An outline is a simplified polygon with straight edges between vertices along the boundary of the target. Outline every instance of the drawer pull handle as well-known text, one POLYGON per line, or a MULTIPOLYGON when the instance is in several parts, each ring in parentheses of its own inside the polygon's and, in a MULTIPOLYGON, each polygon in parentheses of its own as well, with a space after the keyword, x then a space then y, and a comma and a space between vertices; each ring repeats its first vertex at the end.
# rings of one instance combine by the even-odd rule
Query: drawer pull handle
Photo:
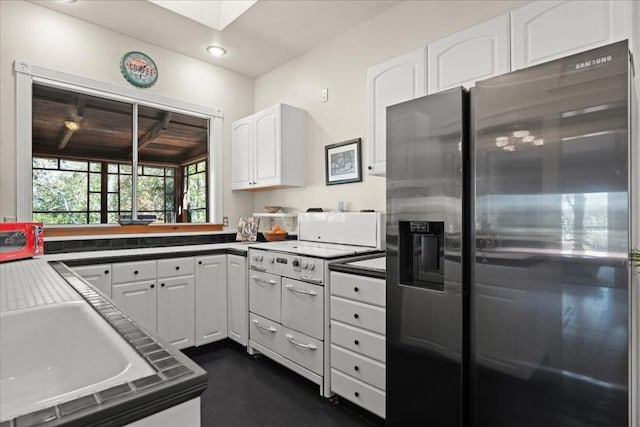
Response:
POLYGON ((354 292, 357 292, 355 293, 359 292, 359 288, 358 287, 354 287, 354 292))
POLYGON ((291 285, 286 285, 286 287, 289 291, 298 293, 311 296, 317 296, 317 293, 313 291, 302 289, 297 288, 291 285))
POLYGON ((202 261, 198 261, 198 264, 201 265, 202 265, 203 262, 202 261))
POLYGON ((359 392, 356 392, 354 393, 355 397, 359 397, 360 396, 359 392))
POLYGON ((179 270, 180 268, 180 266, 176 266, 175 269, 175 270, 179 270))
POLYGON ((154 289, 152 288, 155 288, 155 284, 151 284, 150 287, 150 288, 154 289))
POLYGON ((359 345, 359 340, 354 340, 354 344, 357 345, 359 345))
POLYGON ((259 321, 255 320, 253 320, 253 324, 257 327, 263 330, 274 333, 278 330, 272 327, 266 327, 260 324, 259 321))
POLYGON ((359 318, 359 314, 357 313, 355 313, 354 316, 355 319, 358 319, 359 318))
POLYGON ((162 282, 161 287, 165 287, 165 284, 163 283, 162 282))
POLYGON ((301 279, 312 283, 319 284, 321 285, 323 282, 323 281, 318 279, 314 279, 310 277, 304 276, 305 275, 301 276, 301 279))
POLYGON ((252 276, 252 279, 255 281, 259 283, 262 283, 270 285, 275 285, 278 283, 274 280, 268 280, 262 279, 257 276, 252 276))
POLYGON ((359 371, 359 367, 357 366, 358 365, 354 366, 354 370, 356 371, 359 371))
POLYGON ((317 348, 315 345, 311 344, 303 344, 296 341, 292 335, 288 334, 286 334, 286 337, 290 342, 299 347, 311 350, 316 350, 317 348))
POLYGON ((104 272, 105 276, 107 274, 109 274, 109 270, 105 270, 104 272))
POLYGON ((137 271, 136 269, 134 272, 134 275, 138 275, 139 273, 138 269, 137 271))
POLYGON ((252 265, 251 268, 253 270, 254 270, 262 272, 266 272, 266 268, 252 265))

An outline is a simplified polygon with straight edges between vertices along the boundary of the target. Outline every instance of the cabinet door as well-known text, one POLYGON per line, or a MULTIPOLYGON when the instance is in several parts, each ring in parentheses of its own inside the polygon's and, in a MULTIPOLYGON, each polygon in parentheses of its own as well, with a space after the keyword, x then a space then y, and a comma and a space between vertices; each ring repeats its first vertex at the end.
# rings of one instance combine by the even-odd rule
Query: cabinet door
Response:
POLYGON ((254 187, 267 187, 281 184, 281 106, 277 105, 254 114, 254 141, 255 149, 254 153, 255 163, 255 183, 254 187))
POLYGON ((511 12, 512 69, 514 70, 545 62, 624 39, 629 37, 629 30, 630 2, 611 0, 607 1, 589 0, 587 1, 556 1, 532 2, 511 12))
POLYGON ((382 176, 386 175, 386 107, 395 104, 422 96, 426 94, 426 47, 420 47, 376 65, 369 67, 367 71, 367 104, 368 130, 367 134, 368 158, 368 166, 369 174, 382 176))
POLYGON ((195 292, 195 320, 196 342, 197 346, 223 339, 227 337, 227 273, 226 269, 227 261, 227 254, 196 257, 195 292))
POLYGON ((505 14, 431 43, 428 50, 429 77, 429 93, 433 93, 459 86, 471 87, 477 81, 510 71, 509 15, 505 14))
POLYGON ((112 287, 112 298, 124 312, 140 325, 152 331, 156 331, 156 284, 155 280, 138 282, 115 284, 112 287))
POLYGON ((101 264, 97 265, 83 266, 73 268, 73 271, 95 287, 106 296, 111 297, 111 264, 101 264))
POLYGON ((195 325, 195 313, 194 306, 195 302, 194 285, 194 279, 193 275, 162 279, 158 281, 159 287, 157 303, 157 330, 159 335, 179 349, 193 346, 195 342, 195 336, 194 331, 195 325))
POLYGON ((241 344, 247 347, 248 341, 248 295, 247 270, 246 257, 235 255, 227 255, 227 306, 228 310, 227 319, 227 327, 228 337, 241 344))
POLYGON ((253 178, 253 115, 234 122, 233 121, 231 133, 231 160, 232 164, 231 171, 231 189, 241 189, 252 188, 253 178))

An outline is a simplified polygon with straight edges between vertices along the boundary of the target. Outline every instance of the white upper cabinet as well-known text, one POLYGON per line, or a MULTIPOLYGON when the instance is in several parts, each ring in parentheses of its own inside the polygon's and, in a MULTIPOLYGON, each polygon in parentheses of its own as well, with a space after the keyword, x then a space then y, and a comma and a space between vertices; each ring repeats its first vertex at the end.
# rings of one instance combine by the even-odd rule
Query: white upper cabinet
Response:
POLYGON ((266 189, 282 187, 304 186, 306 155, 306 111, 284 104, 279 104, 232 123, 232 190, 245 190, 266 189))
POLYGON ((511 21, 512 69, 514 70, 534 65, 625 39, 629 37, 630 2, 619 0, 600 1, 596 0, 586 1, 534 1, 511 12, 511 21))
POLYGON ((232 143, 231 147, 232 151, 232 163, 231 176, 233 189, 242 188, 248 188, 253 179, 252 173, 253 157, 252 143, 253 135, 253 117, 251 116, 237 121, 232 124, 232 143))
POLYGON ((367 166, 370 175, 386 176, 386 107, 392 105, 426 95, 426 65, 427 61, 426 52, 426 47, 421 47, 405 53, 368 68, 367 73, 367 106, 368 128, 367 132, 368 160, 367 166))
POLYGON ((508 13, 456 33, 431 43, 428 48, 429 80, 428 92, 433 93, 455 87, 462 86, 468 88, 474 85, 476 81, 481 80, 505 73, 510 71, 509 16, 508 13))

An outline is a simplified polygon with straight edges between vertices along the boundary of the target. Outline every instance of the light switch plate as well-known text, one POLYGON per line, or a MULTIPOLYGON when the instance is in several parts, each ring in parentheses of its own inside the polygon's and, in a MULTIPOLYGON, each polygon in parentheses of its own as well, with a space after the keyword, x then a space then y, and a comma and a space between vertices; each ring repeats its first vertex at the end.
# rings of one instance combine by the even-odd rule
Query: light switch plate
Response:
POLYGON ((326 88, 321 91, 321 98, 323 103, 329 102, 328 101, 328 88, 326 88))

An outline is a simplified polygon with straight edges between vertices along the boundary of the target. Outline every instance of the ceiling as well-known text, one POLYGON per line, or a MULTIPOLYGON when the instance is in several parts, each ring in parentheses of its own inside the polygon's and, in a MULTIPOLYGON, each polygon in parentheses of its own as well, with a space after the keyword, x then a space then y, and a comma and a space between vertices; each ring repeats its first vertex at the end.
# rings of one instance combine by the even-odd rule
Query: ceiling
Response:
POLYGON ((114 1, 110 0, 79 0, 73 4, 48 0, 32 0, 33 3, 167 49, 252 77, 257 77, 317 46, 372 18, 376 15, 400 3, 398 0, 259 0, 242 15, 221 31, 216 30, 145 0, 114 1), (223 46, 228 52, 225 57, 215 58, 206 53, 205 48, 213 44, 223 46))
MULTIPOLYGON (((131 104, 73 92, 63 89, 34 84, 33 91, 32 152, 37 156, 89 159, 128 163, 132 161, 132 118, 133 110, 131 104), (78 124, 78 130, 67 129, 65 121, 72 121, 78 124)), ((166 111, 139 105, 138 116, 138 156, 141 163, 175 166, 196 161, 207 155, 208 121, 204 119, 166 111)))

